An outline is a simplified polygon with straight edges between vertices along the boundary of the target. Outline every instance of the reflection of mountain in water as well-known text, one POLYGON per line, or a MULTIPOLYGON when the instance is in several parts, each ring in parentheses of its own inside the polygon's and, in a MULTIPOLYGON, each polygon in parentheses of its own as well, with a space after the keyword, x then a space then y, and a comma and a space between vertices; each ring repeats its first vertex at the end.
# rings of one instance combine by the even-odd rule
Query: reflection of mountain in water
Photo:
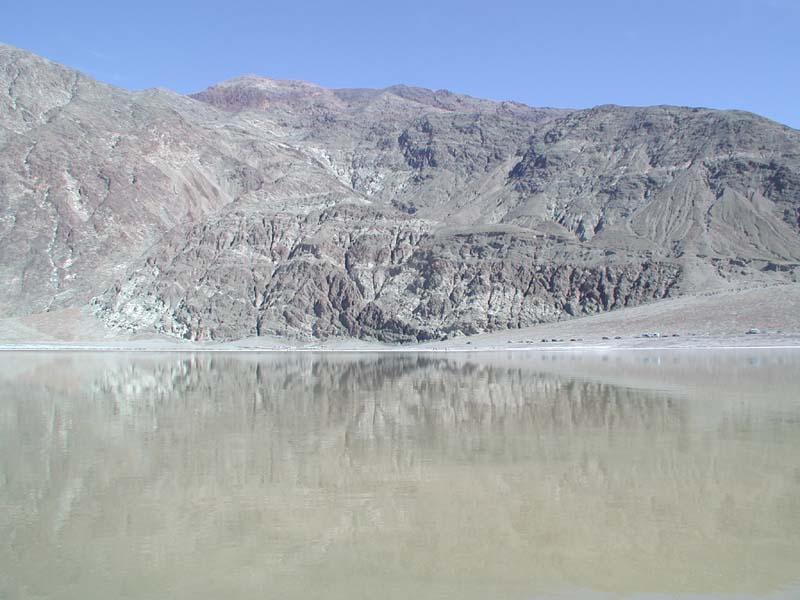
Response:
POLYGON ((252 417, 284 422, 288 419, 324 427, 346 425, 350 437, 370 439, 399 434, 418 434, 420 430, 455 430, 461 433, 486 428, 522 431, 567 430, 586 428, 659 428, 678 425, 684 417, 674 398, 660 394, 546 373, 518 367, 506 368, 420 356, 407 355, 347 360, 308 357, 263 361, 245 361, 230 357, 197 357, 168 360, 147 365, 135 364, 108 371, 92 385, 93 394, 103 402, 109 401, 132 416, 149 416, 156 421, 188 408, 194 413, 252 417))
POLYGON ((692 416, 704 400, 688 388, 680 394, 638 389, 519 366, 411 355, 246 357, 204 355, 122 359, 87 357, 67 363, 39 364, 32 382, 20 376, 0 389, 1 503, 12 510, 0 522, 0 537, 16 541, 0 551, 0 563, 16 566, 36 582, 47 563, 84 572, 125 573, 134 581, 143 573, 169 579, 177 562, 191 570, 199 594, 238 588, 245 597, 267 579, 292 597, 291 582, 314 573, 322 582, 340 572, 372 572, 404 581, 428 577, 464 578, 475 572, 499 589, 535 582, 599 588, 627 580, 631 590, 754 590, 789 582, 800 553, 800 478, 797 473, 799 421, 774 424, 753 401, 720 418, 714 428, 692 416), (243 580, 241 569, 255 560, 259 569, 243 580))

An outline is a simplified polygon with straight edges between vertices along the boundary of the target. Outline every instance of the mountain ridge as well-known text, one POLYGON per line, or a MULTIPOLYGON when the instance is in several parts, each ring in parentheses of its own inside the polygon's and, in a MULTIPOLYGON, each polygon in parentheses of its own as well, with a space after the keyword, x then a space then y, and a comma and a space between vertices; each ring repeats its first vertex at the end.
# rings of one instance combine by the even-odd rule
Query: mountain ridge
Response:
POLYGON ((800 132, 747 112, 665 106, 637 107, 602 106, 581 110, 539 108, 405 86, 373 90, 323 88, 309 83, 240 76, 188 96, 164 90, 125 91, 7 45, 0 45, 0 152, 2 317, 90 305, 110 327, 130 331, 154 331, 191 339, 235 339, 252 335, 337 336, 407 342, 518 327, 621 308, 698 290, 797 280, 800 269, 800 132))

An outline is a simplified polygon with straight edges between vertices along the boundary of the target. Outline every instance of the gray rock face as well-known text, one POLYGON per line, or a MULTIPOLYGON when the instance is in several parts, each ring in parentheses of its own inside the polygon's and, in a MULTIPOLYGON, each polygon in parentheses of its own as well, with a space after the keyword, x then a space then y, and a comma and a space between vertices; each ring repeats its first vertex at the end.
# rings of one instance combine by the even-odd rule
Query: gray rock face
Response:
POLYGON ((404 342, 524 326, 598 312, 716 286, 797 279, 800 266, 800 132, 748 113, 672 107, 628 108, 607 106, 578 111, 536 108, 402 86, 378 90, 330 90, 310 84, 246 76, 222 83, 189 98, 158 89, 134 93, 114 88, 14 48, 0 45, 0 308, 4 317, 91 303, 108 325, 131 331, 157 331, 192 339, 234 339, 253 335, 348 336, 404 342))
POLYGON ((541 220, 555 220, 583 240, 621 249, 649 242, 654 250, 678 258, 689 255, 718 258, 775 259, 791 263, 799 262, 797 206, 800 198, 798 132, 747 113, 664 107, 640 109, 600 107, 569 115, 535 133, 524 156, 511 172, 516 206, 503 220, 530 226, 541 220))
POLYGON ((4 315, 16 315, 83 304, 125 273, 128 266, 176 225, 204 219, 232 201, 269 187, 264 193, 289 198, 296 194, 326 193, 332 188, 327 174, 320 167, 291 170, 298 152, 268 137, 249 135, 220 120, 215 110, 181 96, 157 90, 131 93, 95 82, 81 74, 7 46, 0 46, 0 143, 0 309, 4 315))
POLYGON ((212 224, 196 225, 174 232, 144 267, 106 294, 100 304, 110 322, 123 327, 149 325, 161 331, 195 339, 228 339, 244 335, 347 336, 402 342, 433 339, 496 329, 521 327, 570 315, 588 314, 666 297, 679 280, 681 271, 678 264, 611 260, 602 265, 572 257, 580 249, 571 240, 548 240, 521 228, 447 231, 427 222, 372 207, 342 205, 305 215, 230 212, 212 224))

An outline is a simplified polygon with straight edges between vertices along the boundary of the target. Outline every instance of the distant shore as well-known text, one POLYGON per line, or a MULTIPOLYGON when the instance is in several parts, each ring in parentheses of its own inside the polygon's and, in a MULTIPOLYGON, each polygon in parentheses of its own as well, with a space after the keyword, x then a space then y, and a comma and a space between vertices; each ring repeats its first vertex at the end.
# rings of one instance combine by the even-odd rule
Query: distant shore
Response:
POLYGON ((348 340, 333 340, 326 342, 306 342, 286 340, 279 344, 267 342, 261 343, 256 339, 239 342, 216 343, 172 342, 161 340, 117 341, 109 343, 24 343, 0 344, 0 352, 122 352, 189 353, 203 352, 220 353, 313 352, 372 353, 444 353, 511 352, 519 353, 532 352, 587 352, 659 350, 681 350, 794 349, 800 349, 800 335, 757 334, 737 337, 725 336, 693 337, 634 338, 607 340, 586 340, 520 343, 509 340, 502 344, 477 338, 457 338, 450 343, 440 342, 420 344, 394 345, 348 340))
POLYGON ((720 290, 659 301, 644 305, 528 327, 407 344, 394 344, 350 338, 319 339, 266 336, 227 341, 198 341, 184 340, 162 334, 137 334, 109 330, 94 314, 84 309, 70 309, 20 317, 0 319, 0 351, 187 352, 426 352, 439 353, 472 352, 545 352, 633 350, 722 350, 736 348, 785 349, 800 348, 800 283, 771 287, 720 290))

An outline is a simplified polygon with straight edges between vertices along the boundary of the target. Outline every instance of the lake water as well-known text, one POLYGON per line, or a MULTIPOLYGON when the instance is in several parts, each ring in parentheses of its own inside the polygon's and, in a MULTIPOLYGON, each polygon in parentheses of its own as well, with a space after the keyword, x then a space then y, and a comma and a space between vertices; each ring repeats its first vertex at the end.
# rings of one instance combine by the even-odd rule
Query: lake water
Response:
POLYGON ((736 351, 473 354, 182 354, 0 353, 0 598, 112 599, 499 598, 800 598, 800 351, 736 351))

